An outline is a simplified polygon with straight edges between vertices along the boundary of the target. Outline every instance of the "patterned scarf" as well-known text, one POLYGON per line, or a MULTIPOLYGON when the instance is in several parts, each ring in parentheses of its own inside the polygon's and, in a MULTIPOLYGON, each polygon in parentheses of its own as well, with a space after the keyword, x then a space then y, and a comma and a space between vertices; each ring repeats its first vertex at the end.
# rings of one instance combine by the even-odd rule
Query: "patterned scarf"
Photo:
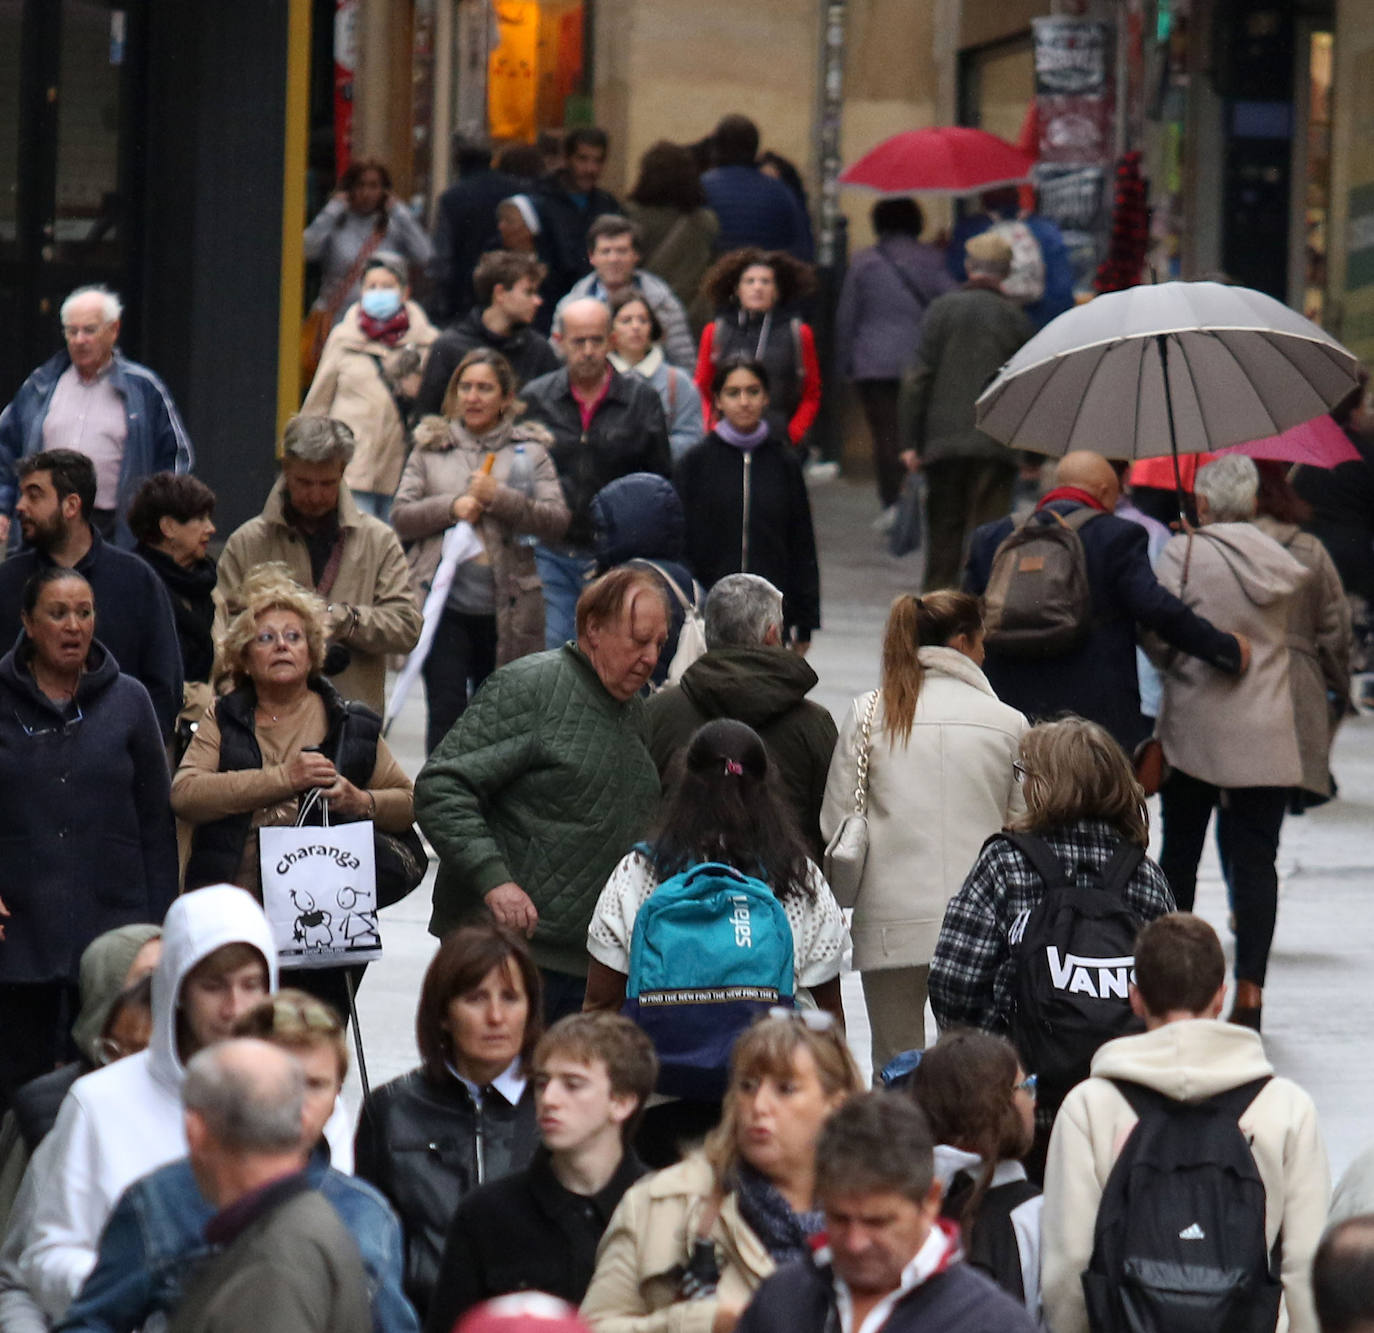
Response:
POLYGON ((741 1216, 759 1238, 777 1265, 806 1257, 810 1253, 809 1238, 824 1230, 824 1214, 818 1209, 797 1213, 767 1178, 746 1163, 741 1162, 737 1168, 736 1183, 737 1203, 741 1216))

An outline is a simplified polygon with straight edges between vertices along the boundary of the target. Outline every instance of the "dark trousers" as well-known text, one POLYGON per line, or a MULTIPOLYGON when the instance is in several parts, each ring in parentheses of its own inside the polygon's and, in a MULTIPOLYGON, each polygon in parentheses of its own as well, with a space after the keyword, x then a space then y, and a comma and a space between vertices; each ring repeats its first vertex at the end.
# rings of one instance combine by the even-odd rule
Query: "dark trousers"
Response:
POLYGON ((543 1011, 545 1027, 551 1026, 561 1018, 581 1011, 586 991, 586 978, 558 972, 541 967, 540 972, 543 995, 543 1011))
POLYGON ((974 529, 984 523, 1005 517, 1010 511, 1017 466, 989 459, 951 458, 930 463, 924 467, 927 485, 927 528, 926 561, 923 591, 961 587, 966 547, 974 529))
POLYGON ((76 986, 64 982, 0 984, 0 1111, 8 1107, 15 1091, 30 1080, 51 1071, 76 1055, 69 1031, 78 1011, 79 998, 76 986))
POLYGON ((1236 925, 1235 979, 1263 986, 1276 920, 1278 884, 1276 861, 1281 827, 1290 794, 1288 787, 1254 787, 1222 789, 1175 769, 1160 790, 1163 838, 1160 862, 1180 911, 1194 910, 1197 870, 1213 808, 1218 811, 1217 840, 1224 873, 1232 891, 1236 925))
POLYGON ((470 615, 447 609, 443 613, 422 671, 427 699, 426 751, 431 754, 465 710, 471 695, 495 668, 496 650, 496 621, 494 615, 470 615))
POLYGON ((885 509, 897 503, 905 471, 899 458, 898 401, 900 380, 860 380, 853 382, 870 430, 877 485, 881 503, 885 509))
POLYGON ((350 1018, 348 980, 351 976, 355 997, 368 965, 364 964, 319 968, 287 968, 281 970, 279 981, 280 988, 294 988, 305 992, 329 1005, 336 1011, 346 1027, 350 1018))

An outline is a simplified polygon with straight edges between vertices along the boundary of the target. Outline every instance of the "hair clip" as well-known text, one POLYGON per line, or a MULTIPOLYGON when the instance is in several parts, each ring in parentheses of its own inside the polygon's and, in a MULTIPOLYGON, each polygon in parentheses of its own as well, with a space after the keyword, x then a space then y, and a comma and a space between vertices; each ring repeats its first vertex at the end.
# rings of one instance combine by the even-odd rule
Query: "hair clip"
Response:
POLYGON ((742 764, 737 760, 726 758, 724 761, 726 775, 742 776, 744 772, 742 764))

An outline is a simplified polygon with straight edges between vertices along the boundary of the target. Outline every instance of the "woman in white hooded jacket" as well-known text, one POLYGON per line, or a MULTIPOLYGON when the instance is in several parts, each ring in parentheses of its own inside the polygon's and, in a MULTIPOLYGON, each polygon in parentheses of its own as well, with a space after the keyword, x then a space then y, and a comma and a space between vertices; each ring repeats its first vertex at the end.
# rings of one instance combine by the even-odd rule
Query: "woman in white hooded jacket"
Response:
POLYGON ((983 672, 983 621, 978 597, 944 589, 921 596, 903 595, 894 600, 885 631, 880 690, 855 699, 836 744, 821 814, 821 832, 828 840, 854 807, 865 719, 872 710, 867 791, 869 846, 852 922, 853 964, 860 971, 871 1029, 874 1073, 901 1051, 926 1045, 924 1014, 930 965, 946 905, 963 882, 984 841, 1024 810, 1014 768, 1020 740, 1029 725, 1022 713, 998 701, 983 672))

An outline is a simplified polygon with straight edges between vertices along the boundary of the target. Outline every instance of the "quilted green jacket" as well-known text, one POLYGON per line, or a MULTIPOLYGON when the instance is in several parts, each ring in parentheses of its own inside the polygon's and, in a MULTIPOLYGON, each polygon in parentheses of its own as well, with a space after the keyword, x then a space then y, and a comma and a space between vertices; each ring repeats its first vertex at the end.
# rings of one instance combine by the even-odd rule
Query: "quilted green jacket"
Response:
POLYGON ((637 697, 623 704, 606 691, 588 659, 570 642, 559 649, 526 656, 497 670, 488 678, 458 722, 433 753, 415 783, 416 818, 440 858, 429 931, 438 937, 484 911, 484 894, 503 882, 514 881, 531 897, 540 913, 531 952, 540 966, 568 974, 586 975, 586 932, 600 892, 617 862, 646 831, 657 807, 661 784, 644 740, 643 702, 637 697))

